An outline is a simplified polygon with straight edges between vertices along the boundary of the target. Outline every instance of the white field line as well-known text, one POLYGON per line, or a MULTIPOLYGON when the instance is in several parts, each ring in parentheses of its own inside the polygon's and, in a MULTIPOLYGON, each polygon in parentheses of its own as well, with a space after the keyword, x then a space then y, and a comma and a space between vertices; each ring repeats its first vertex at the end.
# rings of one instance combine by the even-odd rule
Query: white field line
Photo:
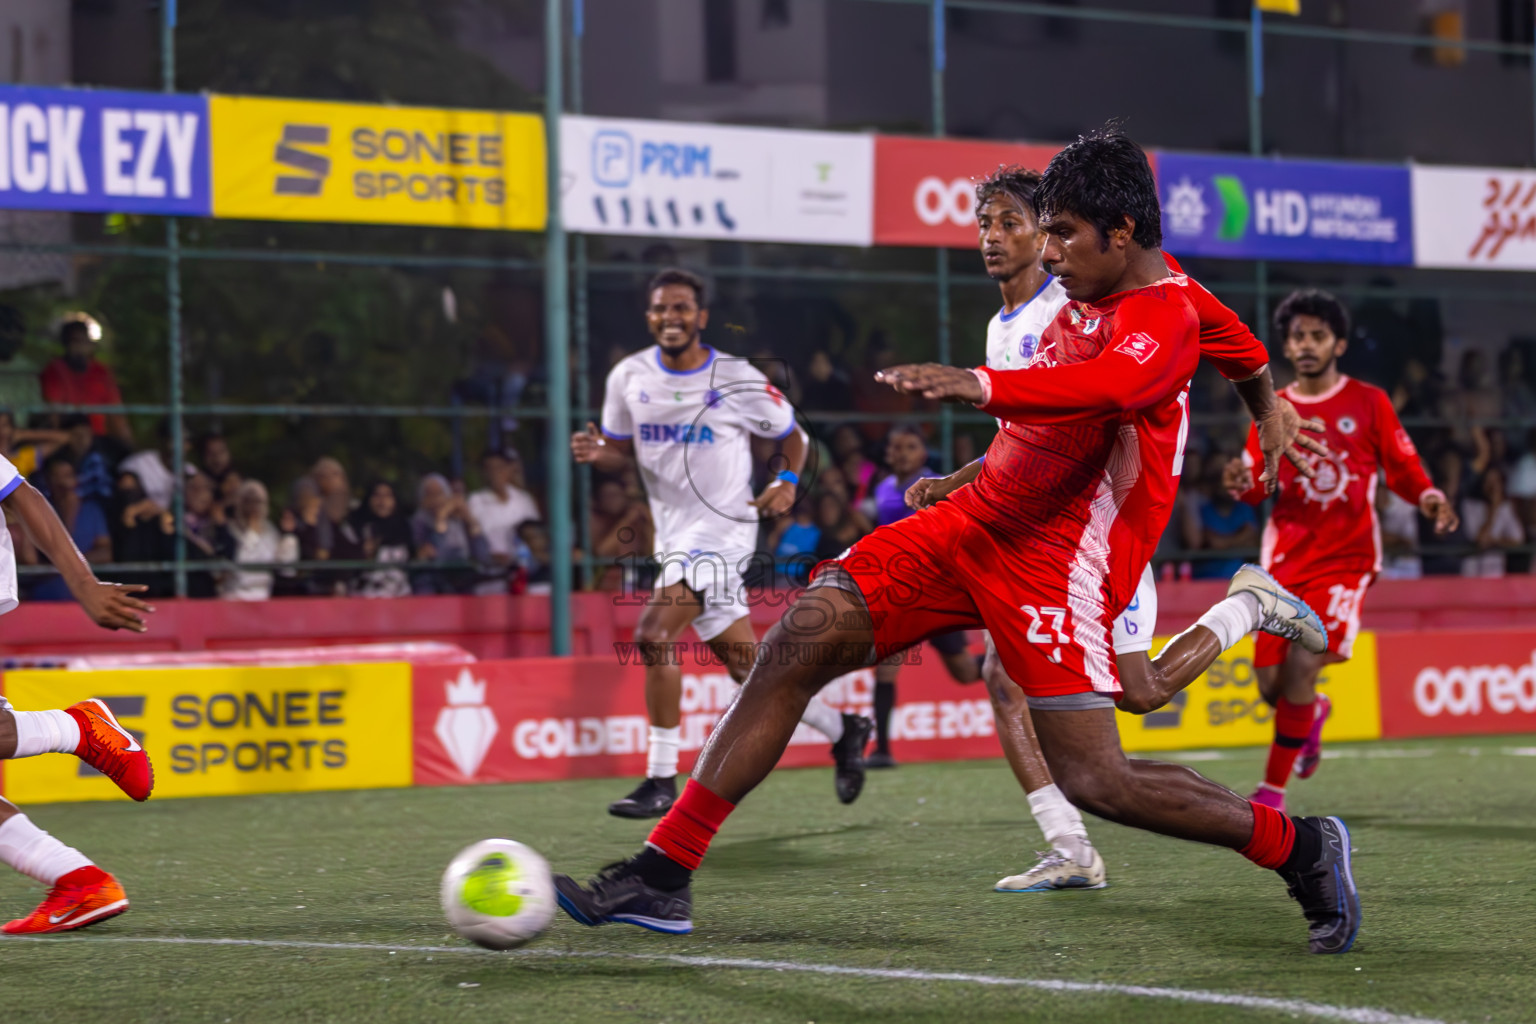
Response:
MULTIPOLYGON (((664 954, 637 954, 537 949, 502 954, 467 946, 440 946, 223 938, 92 936, 84 941, 93 944, 108 943, 243 947, 460 955, 509 959, 607 959, 672 963, 697 968, 773 971, 904 981, 934 982, 1031 989, 1052 992, 1116 996, 1222 1006, 1352 1024, 1445 1024, 1439 1020, 1398 1014, 1373 1008, 1343 1007, 1306 1001, 1173 988, 1011 977, 970 973, 830 965, 791 961, 664 954)), ((58 942, 55 936, 0 941, 58 942)))

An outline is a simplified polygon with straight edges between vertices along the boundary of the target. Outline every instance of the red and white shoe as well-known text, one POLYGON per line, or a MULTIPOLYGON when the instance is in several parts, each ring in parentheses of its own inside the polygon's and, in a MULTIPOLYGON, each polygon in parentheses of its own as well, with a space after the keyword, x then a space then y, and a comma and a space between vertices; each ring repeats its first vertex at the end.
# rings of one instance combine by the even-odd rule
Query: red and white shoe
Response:
POLYGON ((1278 789, 1262 781, 1249 799, 1253 802, 1270 807, 1285 814, 1285 793, 1283 789, 1278 789))
POLYGON ((121 726, 105 703, 93 697, 65 709, 80 726, 81 740, 75 752, 77 756, 112 780, 131 798, 141 802, 148 799, 154 784, 153 769, 147 754, 133 736, 121 726))
POLYGON ((94 866, 86 866, 75 870, 59 878, 44 900, 29 916, 8 922, 0 927, 0 932, 7 934, 43 934, 67 931, 85 927, 125 912, 129 907, 129 902, 121 885, 112 875, 94 866))
POLYGON ((1321 733, 1325 723, 1331 713, 1331 701, 1326 695, 1318 693, 1315 701, 1314 722, 1307 739, 1300 751, 1294 766, 1294 773, 1299 778, 1306 779, 1311 777, 1320 765, 1321 755, 1321 733))

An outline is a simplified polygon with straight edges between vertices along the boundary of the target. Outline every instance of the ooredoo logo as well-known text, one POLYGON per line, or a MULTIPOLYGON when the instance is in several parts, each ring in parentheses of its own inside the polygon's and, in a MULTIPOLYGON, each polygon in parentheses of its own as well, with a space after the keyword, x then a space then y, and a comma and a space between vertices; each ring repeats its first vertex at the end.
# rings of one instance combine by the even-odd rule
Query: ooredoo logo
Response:
POLYGON ((930 226, 937 226, 946 222, 963 227, 975 225, 975 183, 968 178, 956 178, 947 182, 936 176, 923 177, 916 187, 913 197, 915 212, 922 222, 930 226))
POLYGON ((1414 681, 1413 694, 1415 707, 1424 717, 1480 715, 1486 710, 1499 715, 1536 713, 1536 650, 1532 650, 1530 661, 1517 667, 1506 665, 1455 666, 1444 670, 1431 666, 1420 671, 1414 681))

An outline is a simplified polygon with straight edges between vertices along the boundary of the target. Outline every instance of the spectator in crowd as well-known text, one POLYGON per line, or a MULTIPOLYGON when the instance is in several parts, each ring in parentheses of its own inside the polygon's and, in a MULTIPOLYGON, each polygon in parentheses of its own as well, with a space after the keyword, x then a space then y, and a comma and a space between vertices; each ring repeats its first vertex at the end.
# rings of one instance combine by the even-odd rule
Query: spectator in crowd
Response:
POLYGON ((9 408, 0 408, 0 453, 12 463, 23 477, 31 477, 45 460, 67 440, 68 435, 62 431, 42 430, 18 430, 14 415, 9 408))
MULTIPOLYGON (((482 529, 468 509, 466 501, 455 493, 445 477, 435 473, 423 477, 418 490, 418 510, 411 519, 412 537, 418 561, 447 565, 467 562, 484 563, 488 560, 489 549, 482 529)), ((462 594, 471 591, 476 573, 474 568, 442 569, 417 572, 411 587, 417 594, 462 594)))
MULTIPOLYGON (((1470 543, 1464 518, 1455 531, 1444 534, 1435 533, 1432 522, 1421 515, 1418 521, 1419 547, 1424 575, 1458 575, 1461 567, 1460 549, 1466 548, 1470 543)), ((1453 447, 1446 447, 1434 460, 1436 472, 1432 475, 1453 507, 1460 508, 1465 477, 1464 472, 1465 465, 1460 452, 1453 447)))
POLYGON ((1441 414, 1449 420, 1453 441, 1466 454, 1477 460, 1486 460, 1487 444, 1487 424, 1479 421, 1500 418, 1502 397, 1499 390, 1493 383, 1485 354, 1479 349, 1470 349, 1463 354, 1457 380, 1457 390, 1451 394, 1443 404, 1441 414))
MULTIPOLYGON (((123 399, 113 372, 96 358, 102 329, 95 320, 81 313, 65 320, 58 331, 63 354, 46 365, 39 378, 43 398, 50 403, 72 405, 123 405, 123 399)), ((89 417, 90 428, 96 437, 110 437, 125 453, 135 448, 133 432, 123 413, 92 413, 89 417)))
POLYGON ((1498 361, 1498 379, 1501 392, 1501 415, 1506 418, 1536 419, 1536 392, 1532 388, 1527 376, 1522 349, 1512 344, 1500 353, 1498 361))
POLYGON ((539 520, 528 520, 518 526, 518 538, 520 542, 520 558, 527 594, 549 594, 552 587, 551 543, 547 528, 539 520))
POLYGON ((1419 554, 1418 523, 1419 514, 1417 505, 1406 501, 1386 486, 1378 486, 1377 491, 1377 509, 1383 549, 1383 565, 1381 576, 1385 579, 1420 579, 1423 574, 1423 563, 1419 554))
POLYGON ((1189 579, 1194 569, 1189 560, 1175 561, 1176 556, 1201 548, 1203 541, 1200 514, 1203 500, 1201 493, 1205 477, 1203 472, 1205 461, 1198 450, 1186 449, 1183 468, 1169 521, 1154 553, 1154 560, 1168 568, 1161 570, 1163 579, 1189 579))
POLYGON ((1528 536, 1536 536, 1536 493, 1536 428, 1531 428, 1527 433, 1523 452, 1511 468, 1507 489, 1510 496, 1514 501, 1519 518, 1528 536))
POLYGON ((815 552, 817 561, 836 558, 855 542, 873 530, 873 524, 865 514, 832 492, 823 491, 815 499, 816 519, 819 535, 815 552))
MULTIPOLYGON (((174 526, 165 507, 147 495, 138 476, 134 473, 120 470, 116 478, 115 492, 109 515, 113 561, 123 563, 164 561, 174 557, 174 526)), ((170 577, 163 573, 148 574, 123 574, 122 582, 142 583, 149 587, 148 595, 156 597, 166 596, 174 591, 170 577)))
MULTIPOLYGON (((303 562, 323 561, 330 558, 331 524, 325 516, 318 486, 312 477, 306 475, 295 480, 290 490, 290 500, 279 519, 279 529, 285 536, 292 535, 297 543, 297 560, 303 562)), ((274 596, 299 596, 323 593, 329 589, 328 577, 298 570, 284 570, 277 579, 274 588, 274 596)))
POLYGON ((481 469, 485 486, 471 494, 468 500, 469 513, 482 528, 496 578, 483 580, 476 585, 475 592, 483 594, 505 593, 507 589, 506 574, 517 562, 517 530, 523 522, 540 519, 540 511, 532 495, 513 481, 521 466, 521 457, 515 450, 493 450, 485 451, 481 459, 481 469))
POLYGON ((588 582, 588 590, 622 590, 633 593, 638 589, 641 575, 640 564, 654 555, 654 530, 648 506, 644 499, 632 496, 621 481, 612 477, 598 480, 593 491, 593 508, 589 516, 589 529, 596 568, 588 582))
POLYGON ((767 546, 773 557, 778 580, 788 586, 803 586, 807 585, 809 570, 815 565, 815 555, 821 531, 815 520, 814 500, 801 500, 793 507, 792 514, 779 517, 770 532, 767 546))
POLYGON ((1465 577, 1495 578, 1506 574, 1506 549, 1524 544, 1525 534, 1513 505, 1506 492, 1504 470, 1499 467, 1491 467, 1482 474, 1479 498, 1465 497, 1460 505, 1463 528, 1467 537, 1477 549, 1477 553, 1462 558, 1461 575, 1465 577))
MULTIPOLYGON (((201 437, 197 445, 197 457, 202 471, 208 475, 214 484, 217 493, 224 494, 226 485, 232 476, 236 479, 232 486, 236 490, 239 484, 239 474, 234 470, 231 453, 226 439, 220 433, 210 432, 201 437)), ((232 499, 233 489, 228 495, 232 499)))
MULTIPOLYGON (((298 557, 298 541, 292 534, 284 534, 271 522, 270 501, 266 487, 258 481, 246 480, 239 487, 234 515, 222 530, 219 547, 221 556, 240 565, 268 565, 295 562, 298 557)), ((274 577, 271 569, 231 570, 219 574, 219 597, 225 600, 246 601, 265 601, 272 596, 274 577)))
POLYGON ((412 524, 399 505, 396 492, 392 484, 379 480, 371 483, 366 490, 366 500, 352 515, 353 526, 361 537, 366 558, 379 563, 384 567, 364 572, 358 580, 357 591, 361 596, 376 598, 408 596, 411 592, 410 582, 402 566, 411 561, 413 556, 412 524))
MULTIPOLYGON (((39 370, 24 356, 20 355, 25 345, 27 333, 26 319, 21 310, 11 305, 0 305, 0 406, 13 410, 31 410, 42 403, 39 370)), ((30 469, 22 474, 29 475, 30 469)))
MULTIPOLYGON (((209 561, 217 558, 220 535, 227 521, 224 507, 218 500, 213 482, 207 475, 197 472, 187 478, 184 494, 184 511, 182 531, 187 559, 191 561, 209 561)), ((204 572, 188 572, 188 597, 211 598, 217 593, 212 573, 204 572)))
MULTIPOLYGON (((1207 473, 1205 496, 1199 511, 1202 549, 1220 551, 1257 548, 1259 541, 1258 519, 1253 508, 1237 500, 1222 484, 1222 469, 1229 460, 1225 455, 1211 459, 1211 468, 1207 473)), ((1192 576, 1197 579, 1225 579, 1236 573, 1245 560, 1240 557, 1200 559, 1193 564, 1192 576)))
POLYGON ((889 422, 909 418, 916 405, 916 400, 912 395, 898 392, 874 379, 875 373, 893 366, 902 361, 897 353, 885 341, 883 335, 877 332, 869 341, 869 360, 866 366, 854 373, 852 381, 852 402, 854 410, 864 413, 885 413, 887 422, 864 422, 858 430, 868 442, 882 441, 889 422))
POLYGON ((847 411, 851 404, 851 385, 847 372, 836 365, 826 350, 818 350, 811 356, 801 390, 800 408, 810 411, 847 411))
MULTIPOLYGON (((341 562, 363 561, 367 558, 362 539, 352 518, 355 506, 347 473, 341 463, 333 457, 322 457, 310 471, 320 493, 324 517, 329 526, 329 560, 341 562)), ((322 579, 325 591, 340 594, 347 593, 355 576, 353 570, 328 571, 322 579)))
POLYGON ((864 450, 864 438, 858 429, 849 424, 842 424, 833 433, 831 445, 833 457, 847 484, 849 505, 859 507, 870 494, 879 468, 874 462, 866 457, 864 450))
MULTIPOLYGON (((110 531, 106 515, 100 503, 79 493, 74 465, 66 453, 59 451, 46 462, 42 471, 48 486, 48 498, 73 540, 88 562, 99 563, 111 562, 112 551, 110 531)), ((32 595, 33 600, 67 601, 72 599, 67 586, 61 576, 54 574, 45 578, 33 588, 32 595)), ((44 558, 29 541, 18 554, 18 563, 28 565, 44 564, 44 558)))
POLYGON ((1402 373, 1392 392, 1393 404, 1401 419, 1440 416, 1446 388, 1443 381, 1438 374, 1433 372, 1418 358, 1409 358, 1404 365, 1402 373))
POLYGON ((176 481, 171 465, 174 461, 172 443, 172 425, 167 417, 159 422, 156 432, 157 447, 142 450, 128 456, 119 464, 119 470, 137 475, 146 496, 163 508, 169 508, 172 504, 176 481))
MULTIPOLYGON (((77 414, 64 418, 65 443, 52 456, 68 459, 75 471, 75 487, 80 496, 103 502, 111 498, 113 481, 103 454, 97 449, 97 439, 91 431, 88 418, 77 414)), ((49 478, 44 470, 33 483, 48 496, 49 478)))

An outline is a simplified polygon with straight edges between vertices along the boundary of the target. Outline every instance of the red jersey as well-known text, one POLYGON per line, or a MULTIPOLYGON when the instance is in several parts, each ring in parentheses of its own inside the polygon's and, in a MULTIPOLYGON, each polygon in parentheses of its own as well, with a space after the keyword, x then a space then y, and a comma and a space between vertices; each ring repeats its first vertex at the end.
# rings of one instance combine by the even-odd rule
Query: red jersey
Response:
MULTIPOLYGON (((1331 454, 1325 458, 1309 456, 1317 475, 1311 480, 1301 476, 1289 461, 1281 460, 1276 504, 1263 533, 1262 564, 1284 585, 1295 588, 1321 576, 1364 574, 1380 571, 1382 551, 1380 531, 1375 505, 1378 470, 1384 470, 1387 485, 1403 499, 1417 504, 1425 493, 1436 489, 1420 462, 1415 446, 1402 426, 1387 394, 1381 389, 1342 375, 1337 385, 1321 396, 1300 395, 1293 386, 1280 391, 1304 416, 1323 420, 1326 430, 1321 438, 1331 454)), ((1251 468, 1261 464, 1256 426, 1250 432, 1243 459, 1251 468)), ((1239 497, 1256 506, 1266 497, 1255 473, 1254 486, 1239 497)))
POLYGON ((948 499, 996 532, 1057 559, 1071 574, 1075 618, 1086 621, 1101 607, 1124 609, 1170 515, 1188 431, 1188 384, 1199 361, 1198 324, 1183 278, 1171 278, 1092 303, 1069 303, 1047 329, 1028 367, 1012 371, 976 370, 986 384, 982 410, 1003 420, 976 480, 948 499))
MULTIPOLYGON (((60 356, 47 364, 40 375, 41 393, 46 402, 73 405, 120 405, 124 403, 112 370, 93 358, 84 372, 77 372, 60 356)), ((90 417, 93 432, 100 437, 107 432, 106 414, 92 413, 90 417)))

